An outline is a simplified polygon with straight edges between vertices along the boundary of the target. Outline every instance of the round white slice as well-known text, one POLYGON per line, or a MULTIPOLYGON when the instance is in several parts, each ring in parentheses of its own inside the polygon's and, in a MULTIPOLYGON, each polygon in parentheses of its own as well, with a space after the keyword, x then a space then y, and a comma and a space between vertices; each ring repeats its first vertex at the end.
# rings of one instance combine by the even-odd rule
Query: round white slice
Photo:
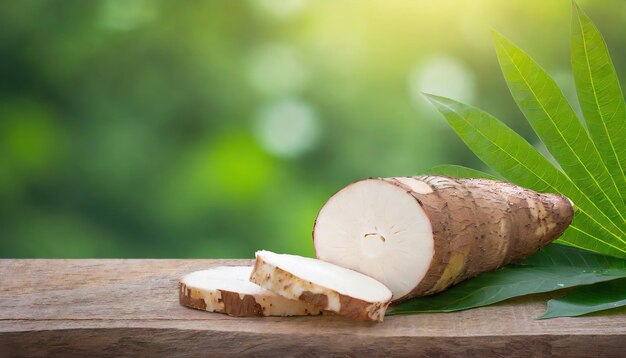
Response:
POLYGON ((183 277, 180 281, 179 298, 181 305, 201 310, 224 313, 234 316, 283 316, 316 315, 321 313, 320 309, 305 302, 286 298, 260 287, 249 280, 253 268, 249 266, 221 266, 210 269, 193 272, 183 277))
POLYGON ((291 299, 298 299, 312 304, 322 309, 332 311, 342 315, 357 319, 382 321, 392 296, 391 291, 381 283, 370 277, 352 270, 323 261, 294 255, 278 254, 267 251, 257 251, 256 256, 256 262, 250 280, 264 288, 291 299))
POLYGON ((433 234, 430 219, 411 192, 432 192, 429 186, 422 182, 411 178, 396 178, 401 180, 405 187, 400 186, 385 180, 371 179, 360 181, 349 185, 331 197, 321 210, 316 220, 314 231, 314 242, 317 257, 322 260, 332 262, 368 275, 385 284, 393 292, 394 300, 403 297, 413 290, 420 282, 430 266, 434 250, 433 234))

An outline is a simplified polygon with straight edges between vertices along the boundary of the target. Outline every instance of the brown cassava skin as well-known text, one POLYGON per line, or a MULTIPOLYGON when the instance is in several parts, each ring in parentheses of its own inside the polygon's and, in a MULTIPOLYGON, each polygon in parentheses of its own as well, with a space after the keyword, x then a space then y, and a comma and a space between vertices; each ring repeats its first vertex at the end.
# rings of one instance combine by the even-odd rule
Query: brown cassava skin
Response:
POLYGON ((359 320, 370 321, 377 321, 382 322, 384 317, 385 312, 390 303, 390 300, 383 302, 369 302, 342 294, 338 292, 302 279, 268 262, 257 256, 254 268, 250 277, 250 281, 264 288, 287 298, 300 300, 311 304, 320 309, 332 311, 340 315, 359 320), (332 304, 333 301, 338 303, 338 307, 332 304))
MULTIPOLYGON (((208 294, 196 288, 189 287, 184 283, 180 281, 179 294, 179 300, 180 304, 187 307, 206 311, 224 313, 232 316, 241 317, 259 317, 277 315, 271 313, 270 302, 266 302, 260 297, 248 294, 242 295, 236 292, 218 289, 208 294), (207 298, 213 302, 206 302, 207 298)), ((301 310, 296 312, 292 311, 284 315, 319 315, 322 311, 313 306, 308 307, 302 307, 301 310)))
MULTIPOLYGON (((256 302, 255 298, 251 295, 245 295, 242 300, 238 293, 223 290, 219 290, 221 298, 215 298, 223 308, 218 311, 217 309, 211 310, 218 312, 225 313, 229 315, 240 317, 257 316, 263 316, 263 309, 261 305, 256 302)), ((198 290, 194 288, 189 288, 181 281, 179 293, 179 301, 181 305, 200 310, 207 310, 208 306, 204 295, 198 290)))
POLYGON ((560 236, 572 221, 574 211, 570 200, 561 195, 540 193, 508 183, 484 179, 459 179, 442 176, 420 176, 410 178, 426 183, 432 189, 432 193, 419 193, 394 178, 383 179, 404 189, 417 200, 428 216, 431 222, 434 242, 434 254, 429 268, 424 277, 416 287, 408 294, 395 300, 396 302, 419 296, 434 294, 464 280, 530 256, 560 236))

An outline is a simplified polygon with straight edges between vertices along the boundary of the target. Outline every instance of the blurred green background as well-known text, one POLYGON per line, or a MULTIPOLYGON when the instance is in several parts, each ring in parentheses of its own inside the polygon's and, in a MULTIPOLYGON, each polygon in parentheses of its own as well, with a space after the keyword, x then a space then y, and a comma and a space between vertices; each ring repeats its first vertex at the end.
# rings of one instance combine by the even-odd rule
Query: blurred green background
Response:
MULTIPOLYGON (((534 56, 554 76, 569 98, 575 99, 569 61, 570 1, 461 1, 338 1, 270 0, 188 2, 147 0, 5 1, 0 4, 0 250, 1 257, 251 257, 257 248, 313 255, 311 232, 316 213, 331 194, 348 183, 365 177, 415 175, 437 164, 452 163, 485 169, 419 94, 425 91, 452 97, 481 107, 498 116, 533 143, 538 143, 514 104, 500 74, 488 31, 493 26, 534 56)), ((616 1, 580 1, 604 34, 623 82, 626 69, 626 2, 616 1)))

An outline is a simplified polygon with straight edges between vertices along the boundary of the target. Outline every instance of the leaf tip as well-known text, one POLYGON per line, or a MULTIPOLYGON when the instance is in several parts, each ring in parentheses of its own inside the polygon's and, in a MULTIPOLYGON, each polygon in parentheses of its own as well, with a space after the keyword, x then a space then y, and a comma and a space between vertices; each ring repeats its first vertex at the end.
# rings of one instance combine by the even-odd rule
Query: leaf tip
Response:
POLYGON ((577 14, 581 12, 580 6, 578 4, 575 0, 572 0, 571 3, 572 10, 574 14, 577 14))
POLYGON ((580 19, 584 16, 584 13, 578 4, 575 0, 572 0, 571 3, 572 25, 573 31, 577 31, 580 25, 579 23, 580 19))
POLYGON ((423 92, 422 91, 422 95, 430 102, 434 105, 440 104, 445 98, 434 94, 423 92))
MULTIPOLYGON (((594 27, 595 27, 595 23, 594 25, 593 22, 586 13, 575 0, 572 0, 572 15, 573 19, 577 19, 577 21, 582 22, 591 22, 594 27)), ((580 27, 583 24, 579 24, 580 27)))
POLYGON ((499 55, 503 48, 508 48, 515 45, 506 37, 503 34, 492 28, 491 30, 492 38, 496 48, 496 52, 498 53, 498 57, 500 57, 500 55, 499 55))
POLYGON ((490 29, 491 36, 492 34, 492 39, 496 42, 498 42, 502 40, 506 40, 506 38, 499 32, 494 28, 492 26, 490 29))

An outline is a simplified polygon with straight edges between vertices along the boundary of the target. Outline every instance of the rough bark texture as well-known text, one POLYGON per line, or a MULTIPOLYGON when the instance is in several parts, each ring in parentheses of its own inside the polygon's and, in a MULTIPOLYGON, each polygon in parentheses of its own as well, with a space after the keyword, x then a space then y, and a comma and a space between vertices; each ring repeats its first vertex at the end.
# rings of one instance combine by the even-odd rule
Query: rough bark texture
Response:
POLYGON ((191 287, 180 281, 179 294, 179 301, 181 305, 192 308, 204 311, 225 313, 232 316, 243 317, 316 315, 320 314, 321 310, 315 306, 303 302, 292 300, 273 294, 260 295, 242 294, 235 292, 220 289, 210 290, 205 290, 191 287))
POLYGON ((316 306, 321 309, 331 311, 350 318, 361 320, 383 321, 384 315, 387 308, 390 303, 390 300, 382 302, 369 302, 342 294, 338 292, 302 279, 264 260, 258 255, 250 280, 262 287, 290 299, 298 299, 316 306))
MULTIPOLYGON (((179 301, 181 305, 192 308, 200 310, 207 310, 207 305, 205 300, 204 295, 199 295, 196 290, 189 288, 183 283, 181 281, 179 289, 179 301)), ((210 311, 214 311, 212 308, 210 311)))
POLYGON ((179 278, 188 272, 226 265, 252 265, 252 260, 168 260, 126 259, 122 260, 0 259, 0 357, 124 357, 128 356, 151 357, 205 356, 226 357, 273 357, 279 356, 308 357, 328 356, 341 357, 366 356, 419 357, 623 357, 626 347, 626 311, 538 321, 533 319, 545 311, 545 300, 559 293, 522 297, 486 307, 445 314, 424 314, 387 317, 383 324, 352 320, 336 315, 292 317, 238 318, 189 309, 180 305, 178 299, 179 278))
POLYGON ((195 288, 188 288, 184 283, 180 283, 179 302, 184 306, 196 309, 224 313, 234 316, 242 317, 251 316, 264 316, 264 308, 256 301, 254 296, 250 295, 243 295, 242 299, 238 293, 222 290, 216 290, 207 294, 195 288), (210 302, 207 306, 207 300, 210 302))
POLYGON ((508 183, 483 179, 458 179, 442 176, 420 176, 409 179, 424 182, 433 189, 432 193, 418 193, 406 184, 406 178, 401 183, 397 178, 382 179, 403 188, 418 201, 430 219, 432 225, 434 244, 434 258, 424 278, 413 291, 399 300, 436 293, 444 290, 449 286, 487 271, 492 271, 502 266, 530 256, 560 236, 570 223, 573 217, 573 208, 569 199, 561 195, 551 194, 543 194, 508 183))

